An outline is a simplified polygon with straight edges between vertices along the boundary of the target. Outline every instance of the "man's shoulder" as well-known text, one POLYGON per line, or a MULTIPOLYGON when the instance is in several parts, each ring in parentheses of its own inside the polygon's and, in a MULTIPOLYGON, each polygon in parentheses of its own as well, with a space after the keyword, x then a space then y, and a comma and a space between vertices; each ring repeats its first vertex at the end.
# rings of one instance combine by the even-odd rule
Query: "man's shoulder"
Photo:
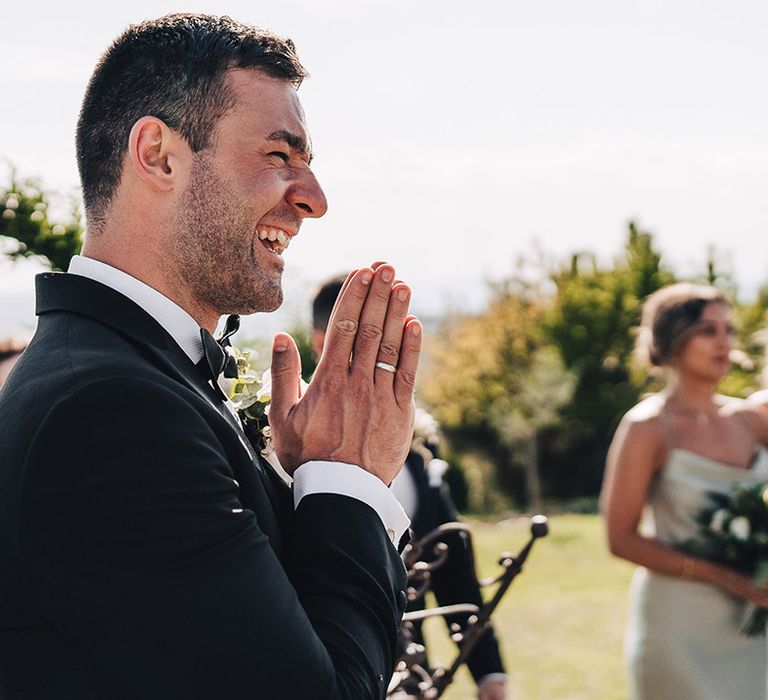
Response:
POLYGON ((9 440, 28 442, 56 406, 79 411, 83 418, 89 417, 97 423, 105 421, 118 394, 122 395, 121 405, 134 400, 138 406, 153 400, 157 396, 179 397, 190 393, 160 365, 152 360, 147 349, 110 327, 90 318, 71 313, 62 313, 41 320, 36 335, 19 360, 0 396, 0 434, 9 440))
POLYGON ((152 360, 144 344, 95 319, 73 313, 64 312, 41 319, 37 333, 18 363, 18 373, 25 375, 24 384, 39 379, 58 392, 63 391, 67 387, 88 384, 96 380, 117 376, 155 377, 164 374, 152 360))

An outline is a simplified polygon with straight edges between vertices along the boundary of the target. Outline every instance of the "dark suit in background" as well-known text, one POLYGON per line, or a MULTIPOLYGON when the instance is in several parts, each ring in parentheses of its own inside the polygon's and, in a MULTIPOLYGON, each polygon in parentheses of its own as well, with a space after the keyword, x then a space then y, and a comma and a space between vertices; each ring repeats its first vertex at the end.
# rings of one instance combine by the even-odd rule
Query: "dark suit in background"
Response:
MULTIPOLYGON (((427 466, 433 455, 427 447, 414 447, 409 453, 406 464, 417 491, 417 506, 412 518, 411 527, 416 541, 441 525, 457 521, 459 516, 446 484, 441 481, 439 486, 430 484, 427 466)), ((431 588, 439 605, 444 606, 461 603, 482 604, 481 592, 477 581, 472 553, 461 533, 450 533, 442 539, 449 547, 449 555, 445 563, 432 573, 431 588)), ((478 643, 466 664, 477 683, 487 674, 505 673, 494 631, 490 627, 478 643)), ((454 615, 446 618, 448 624, 457 623, 464 627, 469 615, 454 615)), ((424 609, 424 602, 423 597, 409 605, 408 610, 424 609)))

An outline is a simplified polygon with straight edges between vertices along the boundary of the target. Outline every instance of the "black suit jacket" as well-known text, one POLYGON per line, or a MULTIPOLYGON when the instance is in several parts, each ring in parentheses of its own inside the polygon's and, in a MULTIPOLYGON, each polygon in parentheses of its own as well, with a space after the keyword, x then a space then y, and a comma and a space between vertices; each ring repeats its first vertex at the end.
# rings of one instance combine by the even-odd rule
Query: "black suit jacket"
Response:
MULTIPOLYGON (((444 606, 460 603, 482 604, 482 597, 476 575, 472 553, 461 533, 450 533, 442 539, 449 547, 449 555, 445 563, 431 574, 431 588, 439 605, 444 606)), ((430 486, 425 463, 432 457, 427 449, 412 449, 409 453, 406 465, 413 477, 417 492, 417 510, 413 517, 411 527, 416 539, 422 538, 440 525, 458 520, 458 513, 445 483, 438 486, 430 486)), ((494 629, 489 628, 478 643, 467 661, 467 665, 475 681, 490 673, 505 673, 494 629)), ((457 623, 465 627, 469 615, 453 615, 446 618, 448 624, 457 623)), ((423 609, 424 602, 423 598, 413 602, 408 609, 423 609)))
POLYGON ((161 326, 133 302, 110 288, 78 275, 47 273, 37 277, 39 329, 0 394, 0 697, 4 700, 72 700, 260 698, 381 698, 392 669, 397 631, 405 601, 403 566, 376 513, 365 503, 336 494, 307 495, 294 512, 290 490, 255 452, 209 383, 161 326))

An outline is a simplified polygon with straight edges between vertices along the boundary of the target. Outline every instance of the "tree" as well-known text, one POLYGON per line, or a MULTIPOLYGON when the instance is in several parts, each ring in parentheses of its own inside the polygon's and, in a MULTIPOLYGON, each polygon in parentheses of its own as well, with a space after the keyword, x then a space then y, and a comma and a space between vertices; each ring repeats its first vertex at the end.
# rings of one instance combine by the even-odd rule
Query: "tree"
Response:
POLYGON ((538 446, 540 433, 543 429, 558 426, 560 422, 560 410, 571 398, 575 383, 575 377, 565 371, 557 354, 552 348, 542 347, 532 355, 527 371, 518 385, 516 392, 508 394, 492 405, 489 417, 490 423, 495 427, 499 439, 522 464, 525 474, 528 509, 537 512, 541 510, 543 490, 539 467, 540 453, 538 446))
POLYGON ((538 286, 515 276, 494 287, 492 300, 487 311, 479 315, 454 317, 445 324, 430 347, 431 370, 421 384, 421 396, 430 407, 456 451, 464 454, 471 466, 468 475, 471 505, 478 510, 492 508, 504 504, 500 494, 537 506, 542 492, 538 471, 538 443, 540 430, 558 420, 558 407, 568 398, 572 383, 558 356, 545 346, 541 331, 545 297, 538 286))
POLYGON ((561 497, 591 495, 599 490, 607 448, 618 418, 635 403, 648 381, 647 375, 633 374, 631 370, 636 328, 639 324, 642 302, 653 291, 674 280, 673 274, 662 266, 660 254, 654 249, 651 234, 640 230, 631 222, 623 254, 609 266, 600 266, 591 254, 573 254, 570 263, 552 271, 551 277, 556 287, 555 300, 544 322, 546 335, 560 354, 566 368, 576 375, 576 384, 571 400, 563 410, 564 422, 561 430, 549 436, 543 462, 546 466, 545 478, 552 484, 552 494, 561 497))
POLYGON ((0 189, 0 235, 11 240, 11 244, 5 254, 12 259, 23 257, 38 257, 54 270, 67 270, 71 257, 79 252, 82 245, 83 228, 80 208, 76 201, 71 201, 68 219, 62 222, 54 222, 49 218, 50 198, 43 190, 41 183, 34 179, 28 179, 22 182, 17 179, 15 172, 11 172, 10 186, 0 189))

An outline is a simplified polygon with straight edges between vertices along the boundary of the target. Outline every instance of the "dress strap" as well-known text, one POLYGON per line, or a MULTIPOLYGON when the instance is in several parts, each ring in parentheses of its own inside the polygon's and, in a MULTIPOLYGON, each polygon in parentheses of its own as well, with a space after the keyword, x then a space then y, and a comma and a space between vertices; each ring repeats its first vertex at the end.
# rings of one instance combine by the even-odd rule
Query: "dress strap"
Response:
POLYGON ((746 431, 755 441, 755 445, 748 469, 752 467, 759 457, 761 452, 765 447, 764 443, 755 434, 754 428, 750 424, 743 414, 737 411, 732 414, 739 421, 746 431))

